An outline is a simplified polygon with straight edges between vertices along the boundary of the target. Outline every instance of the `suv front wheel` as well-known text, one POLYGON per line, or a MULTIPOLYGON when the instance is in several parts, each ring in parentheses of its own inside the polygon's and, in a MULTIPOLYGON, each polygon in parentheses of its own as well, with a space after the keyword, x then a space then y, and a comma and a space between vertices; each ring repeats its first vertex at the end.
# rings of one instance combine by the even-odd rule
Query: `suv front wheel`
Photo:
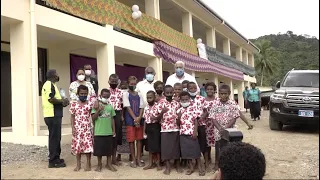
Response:
POLYGON ((280 122, 279 122, 270 116, 269 117, 269 126, 271 130, 274 130, 281 131, 283 127, 283 124, 280 122))

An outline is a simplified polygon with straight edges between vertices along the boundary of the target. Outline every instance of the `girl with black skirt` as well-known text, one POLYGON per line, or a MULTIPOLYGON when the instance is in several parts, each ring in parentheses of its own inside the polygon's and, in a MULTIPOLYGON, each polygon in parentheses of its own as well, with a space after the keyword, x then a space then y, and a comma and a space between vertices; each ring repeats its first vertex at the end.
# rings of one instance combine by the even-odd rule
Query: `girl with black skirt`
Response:
POLYGON ((260 90, 256 88, 256 83, 252 83, 251 86, 252 88, 249 90, 248 95, 248 101, 250 105, 250 112, 252 113, 253 119, 254 121, 259 120, 260 120, 261 106, 261 94, 260 90))
POLYGON ((182 92, 180 95, 180 100, 181 108, 177 111, 178 115, 178 123, 180 126, 180 139, 181 155, 182 159, 186 159, 189 161, 188 166, 189 164, 189 169, 187 170, 186 175, 191 175, 194 171, 195 167, 195 160, 197 164, 199 172, 199 176, 203 176, 205 175, 205 171, 204 171, 202 166, 200 156, 201 158, 201 152, 200 147, 197 136, 198 134, 198 120, 201 114, 197 109, 195 104, 190 98, 190 94, 187 92, 182 92))
POLYGON ((161 128, 159 123, 157 119, 151 118, 158 112, 157 107, 158 109, 156 101, 155 103, 156 96, 154 91, 148 91, 147 94, 147 100, 148 104, 145 108, 144 111, 144 115, 143 115, 145 119, 144 123, 144 136, 147 137, 147 141, 149 154, 149 160, 148 158, 149 163, 147 167, 142 168, 145 170, 154 168, 153 167, 153 156, 155 155, 157 156, 156 160, 157 170, 161 170, 160 161, 160 150, 161 152, 160 139, 161 137, 160 132, 161 128))
POLYGON ((99 173, 102 169, 102 156, 107 156, 107 161, 106 168, 112 171, 118 171, 112 166, 112 162, 111 157, 113 154, 113 150, 115 143, 114 136, 115 138, 115 127, 114 118, 116 115, 115 111, 112 106, 108 103, 108 99, 110 96, 110 91, 107 89, 102 89, 101 94, 99 99, 94 107, 98 107, 97 109, 93 108, 91 113, 92 115, 92 119, 95 123, 94 124, 94 146, 93 155, 98 157, 98 165, 96 169, 99 173))

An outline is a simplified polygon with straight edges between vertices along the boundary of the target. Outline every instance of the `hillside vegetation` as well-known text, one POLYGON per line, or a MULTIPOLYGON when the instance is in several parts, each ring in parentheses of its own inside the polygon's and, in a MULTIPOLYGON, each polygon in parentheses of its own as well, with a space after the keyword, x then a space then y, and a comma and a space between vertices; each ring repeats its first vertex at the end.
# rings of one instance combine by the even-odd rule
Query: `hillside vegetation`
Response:
POLYGON ((297 35, 292 32, 293 31, 289 31, 285 34, 274 34, 262 36, 256 39, 250 40, 255 44, 261 49, 261 53, 256 55, 255 56, 255 62, 256 76, 258 85, 260 85, 262 80, 262 86, 270 86, 274 85, 277 81, 282 79, 289 70, 293 69, 319 69, 319 40, 315 37, 311 37, 308 35, 297 35))

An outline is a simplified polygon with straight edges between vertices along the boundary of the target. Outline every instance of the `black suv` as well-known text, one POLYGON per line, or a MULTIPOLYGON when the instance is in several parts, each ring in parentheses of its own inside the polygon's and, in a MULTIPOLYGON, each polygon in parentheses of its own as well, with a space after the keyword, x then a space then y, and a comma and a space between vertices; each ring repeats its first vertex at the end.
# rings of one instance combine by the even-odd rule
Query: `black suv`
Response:
POLYGON ((269 126, 271 130, 282 130, 283 125, 300 124, 310 124, 319 125, 319 70, 295 70, 293 69, 287 73, 282 82, 278 81, 276 85, 277 90, 271 95, 270 99, 269 108, 270 108, 269 115, 269 126))

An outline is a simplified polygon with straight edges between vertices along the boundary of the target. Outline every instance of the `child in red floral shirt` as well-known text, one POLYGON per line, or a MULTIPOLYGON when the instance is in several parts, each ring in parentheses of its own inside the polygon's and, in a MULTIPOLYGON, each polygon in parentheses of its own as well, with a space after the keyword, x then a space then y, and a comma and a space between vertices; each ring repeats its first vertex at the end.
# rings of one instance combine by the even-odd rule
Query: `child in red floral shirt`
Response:
POLYGON ((180 163, 178 163, 180 156, 179 133, 179 127, 177 123, 177 113, 176 113, 180 106, 179 102, 173 100, 173 87, 169 85, 166 85, 164 89, 164 94, 166 97, 166 99, 162 101, 158 104, 158 111, 159 115, 154 117, 160 121, 161 129, 161 158, 164 162, 165 160, 166 168, 163 174, 169 175, 170 173, 171 166, 170 164, 170 160, 175 160, 177 171, 177 172, 181 173, 183 171, 180 167, 180 163))
POLYGON ((178 115, 178 123, 180 126, 180 141, 181 153, 182 159, 187 159, 189 162, 189 168, 187 172, 186 171, 186 175, 189 175, 193 173, 195 164, 194 162, 195 160, 198 165, 199 175, 204 177, 205 173, 204 171, 203 171, 200 158, 201 156, 200 146, 197 137, 198 131, 197 133, 198 127, 198 118, 200 117, 201 113, 202 112, 198 111, 197 107, 194 102, 194 101, 191 100, 190 95, 188 92, 182 92, 180 95, 180 103, 182 107, 177 111, 178 115))
POLYGON ((236 119, 240 117, 240 113, 239 107, 235 101, 230 99, 229 98, 231 91, 229 86, 224 84, 219 87, 219 98, 217 98, 214 102, 212 107, 209 113, 209 121, 213 121, 212 122, 214 126, 215 149, 215 165, 214 170, 218 170, 218 160, 220 156, 220 151, 222 147, 226 145, 226 141, 221 141, 221 135, 223 131, 227 128, 231 128, 235 125, 236 119))
POLYGON ((143 117, 145 118, 144 125, 144 136, 147 137, 147 141, 149 154, 149 165, 142 169, 145 169, 143 170, 152 169, 153 167, 153 155, 157 156, 156 157, 157 170, 161 170, 160 161, 160 154, 161 148, 160 144, 161 134, 160 136, 161 127, 158 120, 152 117, 159 115, 158 114, 158 106, 156 102, 155 103, 156 96, 155 92, 151 90, 147 92, 147 101, 148 105, 145 108, 143 117))

